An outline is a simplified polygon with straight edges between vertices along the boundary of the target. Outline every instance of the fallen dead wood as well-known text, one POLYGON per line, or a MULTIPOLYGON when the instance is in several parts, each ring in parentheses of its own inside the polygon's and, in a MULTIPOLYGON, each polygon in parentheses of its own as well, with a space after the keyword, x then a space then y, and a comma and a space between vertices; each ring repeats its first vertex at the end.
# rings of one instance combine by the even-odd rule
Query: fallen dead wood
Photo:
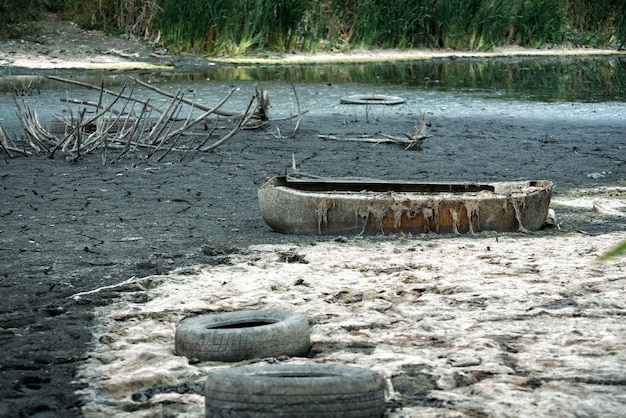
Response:
POLYGON ((71 295, 67 297, 75 301, 79 300, 84 296, 112 290, 124 287, 131 284, 135 285, 144 291, 145 289, 142 285, 143 282, 155 280, 150 277, 131 277, 131 278, 119 283, 111 285, 99 287, 88 291, 79 292, 71 295))
POLYGON ((4 129, 0 124, 0 151, 3 155, 6 160, 13 157, 12 152, 19 153, 25 155, 31 154, 27 151, 22 149, 17 148, 15 144, 13 143, 4 129))
POLYGON ((404 149, 410 149, 421 150, 421 146, 424 140, 432 136, 431 135, 427 135, 426 131, 425 112, 420 112, 420 126, 419 130, 416 126, 415 132, 412 134, 403 134, 409 139, 409 145, 404 149))
POLYGON ((318 135, 319 138, 323 140, 330 140, 348 142, 360 142, 377 144, 386 143, 399 144, 405 146, 406 151, 407 149, 421 150, 421 146, 424 140, 432 136, 426 134, 425 112, 421 112, 420 117, 420 129, 417 128, 413 134, 403 134, 405 137, 399 137, 381 133, 379 137, 374 137, 366 135, 355 137, 338 137, 334 135, 318 135))
MULTIPOLYGON (((28 106, 25 101, 13 96, 19 120, 26 134, 25 139, 29 147, 38 152, 46 152, 51 159, 58 152, 68 153, 72 160, 77 160, 99 149, 103 149, 103 162, 107 150, 117 152, 107 160, 114 163, 132 153, 136 156, 139 151, 142 158, 155 158, 158 162, 173 152, 180 152, 184 156, 192 152, 209 152, 228 141, 243 129, 253 129, 264 125, 269 117, 269 92, 257 87, 246 109, 242 112, 230 112, 222 109, 237 89, 233 88, 214 106, 199 105, 194 98, 187 98, 181 91, 171 94, 134 78, 127 93, 128 85, 117 92, 86 83, 50 75, 51 79, 98 91, 98 101, 78 100, 67 97, 60 99, 69 106, 65 115, 54 115, 49 129, 41 124, 36 111, 28 106), (227 120, 222 119, 222 124, 235 124, 221 139, 217 134, 219 116, 227 116, 227 120), (158 96, 137 98, 135 92, 137 86, 145 87, 158 96), (204 132, 192 130, 199 125, 204 125, 204 132), (216 115, 215 123, 208 119, 216 115), (163 97, 169 102, 163 105, 163 97), (87 107, 92 108, 92 112, 87 112, 87 107), (71 106, 80 106, 77 110, 71 106), (258 123, 251 122, 259 119, 258 123)), ((7 144, 3 143, 1 151, 9 156, 7 144)))
MULTIPOLYGON (((157 93, 162 96, 174 99, 175 95, 158 88, 150 84, 144 82, 134 77, 130 77, 134 82, 148 89, 157 93)), ((194 101, 182 98, 181 97, 181 101, 186 104, 204 111, 208 111, 212 108, 194 102, 194 101)), ((217 109, 214 109, 214 113, 222 116, 233 117, 241 116, 241 114, 236 112, 230 112, 217 109)))
POLYGON ((379 144, 384 143, 409 144, 411 142, 408 139, 399 137, 394 137, 382 134, 381 135, 383 136, 379 137, 362 136, 356 137, 338 137, 334 135, 318 135, 319 138, 323 140, 330 140, 346 142, 359 142, 379 144))

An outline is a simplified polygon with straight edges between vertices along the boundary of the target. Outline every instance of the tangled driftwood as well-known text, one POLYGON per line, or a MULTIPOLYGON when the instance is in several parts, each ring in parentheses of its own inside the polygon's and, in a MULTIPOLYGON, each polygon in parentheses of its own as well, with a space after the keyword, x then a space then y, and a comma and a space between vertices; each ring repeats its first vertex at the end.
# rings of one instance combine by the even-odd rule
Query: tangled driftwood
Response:
MULTIPOLYGON (((69 106, 66 115, 55 114, 49 127, 42 126, 36 113, 14 94, 13 96, 19 120, 26 134, 26 144, 36 152, 46 152, 52 159, 58 151, 65 153, 73 160, 79 159, 97 150, 101 150, 104 162, 114 162, 139 149, 145 158, 154 158, 159 161, 172 152, 182 153, 181 159, 190 152, 209 152, 226 142, 242 130, 260 127, 269 119, 269 97, 267 91, 257 88, 244 112, 227 111, 221 108, 230 98, 236 89, 231 89, 226 96, 213 107, 202 105, 184 96, 180 90, 173 95, 134 78, 118 92, 82 82, 51 76, 51 79, 99 91, 98 102, 61 98, 69 106), (156 105, 156 100, 137 98, 134 93, 137 86, 141 86, 156 94, 158 98, 167 97, 170 101, 165 105, 156 105), (225 135, 217 135, 218 124, 225 121, 233 126, 225 135), (82 106, 77 110, 73 109, 70 105, 82 106)), ((4 131, 0 131, 1 151, 9 156, 11 151, 19 151, 9 140, 4 131)))
POLYGON ((399 137, 381 133, 380 136, 373 137, 368 135, 353 137, 341 138, 334 135, 318 135, 319 139, 326 140, 346 141, 355 142, 365 142, 377 144, 386 143, 400 144, 405 146, 405 150, 413 149, 416 150, 422 150, 421 146, 424 140, 432 136, 426 133, 427 127, 425 119, 425 112, 420 112, 420 127, 416 127, 414 133, 410 134, 404 133, 404 137, 399 137))

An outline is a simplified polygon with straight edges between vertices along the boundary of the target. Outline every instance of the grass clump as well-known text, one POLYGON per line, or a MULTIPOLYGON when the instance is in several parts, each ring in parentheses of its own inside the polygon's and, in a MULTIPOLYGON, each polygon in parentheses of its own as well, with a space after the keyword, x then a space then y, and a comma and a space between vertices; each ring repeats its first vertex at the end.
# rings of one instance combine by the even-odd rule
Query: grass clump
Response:
POLYGON ((42 2, 35 0, 5 0, 0 2, 0 38, 21 38, 37 31, 34 22, 40 19, 44 16, 46 10, 42 2))
POLYGON ((77 0, 48 0, 43 2, 35 0, 0 0, 0 37, 24 30, 22 22, 35 19, 47 10, 59 13, 89 29, 98 29, 111 33, 131 33, 158 41, 175 50, 228 55, 238 55, 260 50, 282 53, 291 50, 343 50, 355 47, 413 48, 442 48, 454 50, 489 50, 501 45, 514 45, 537 48, 554 45, 563 45, 623 48, 626 43, 626 8, 623 0, 185 0, 101 0, 97 2, 85 2, 77 0))
POLYGON ((309 8, 312 0, 191 0, 183 3, 175 0, 162 0, 158 21, 162 38, 165 43, 179 50, 204 51, 215 54, 239 55, 254 49, 272 47, 283 49, 297 47, 300 40, 300 31, 304 16, 309 8))

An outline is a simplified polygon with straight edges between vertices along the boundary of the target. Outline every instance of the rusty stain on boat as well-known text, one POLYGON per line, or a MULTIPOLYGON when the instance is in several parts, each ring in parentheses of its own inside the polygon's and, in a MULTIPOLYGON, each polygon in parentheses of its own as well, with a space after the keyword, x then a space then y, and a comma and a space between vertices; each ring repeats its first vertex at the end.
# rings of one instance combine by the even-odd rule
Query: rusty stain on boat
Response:
POLYGON ((258 194, 261 213, 267 224, 277 232, 306 234, 371 233, 476 233, 481 231, 526 232, 538 229, 546 218, 552 193, 552 182, 547 180, 508 182, 470 183, 421 183, 367 179, 328 179, 279 176, 271 179, 259 189, 258 194))

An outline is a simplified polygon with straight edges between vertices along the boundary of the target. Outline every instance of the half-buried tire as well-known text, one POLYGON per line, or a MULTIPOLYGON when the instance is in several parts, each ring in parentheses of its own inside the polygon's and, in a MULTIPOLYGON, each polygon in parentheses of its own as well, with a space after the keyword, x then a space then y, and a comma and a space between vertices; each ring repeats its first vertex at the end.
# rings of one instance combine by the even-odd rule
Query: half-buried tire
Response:
POLYGON ((226 313, 204 315, 185 319, 177 326, 175 334, 175 354, 203 361, 211 360, 216 361, 233 362, 247 359, 286 356, 303 356, 307 354, 310 348, 310 328, 307 318, 300 314, 294 312, 275 310, 246 310, 226 313))
POLYGON ((341 104, 373 105, 396 105, 405 103, 407 101, 405 99, 397 96, 378 94, 357 94, 355 95, 347 96, 340 99, 341 104))
POLYGON ((300 364, 258 364, 218 370, 210 374, 205 383, 205 416, 215 418, 235 417, 244 418, 296 417, 301 418, 351 418, 379 418, 383 416, 385 408, 385 400, 384 396, 385 382, 381 375, 371 370, 340 365, 300 364))

